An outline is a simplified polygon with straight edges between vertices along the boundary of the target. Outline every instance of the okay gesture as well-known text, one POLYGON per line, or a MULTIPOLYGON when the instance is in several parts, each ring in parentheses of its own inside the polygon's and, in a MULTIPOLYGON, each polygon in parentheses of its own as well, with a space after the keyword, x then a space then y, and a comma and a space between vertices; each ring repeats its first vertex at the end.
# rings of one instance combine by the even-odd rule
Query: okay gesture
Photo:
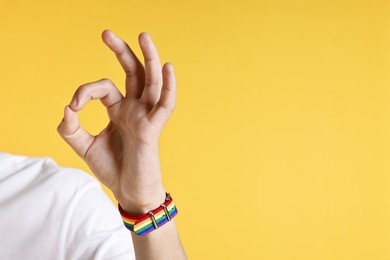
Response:
POLYGON ((146 33, 141 33, 138 38, 144 59, 144 66, 125 42, 111 31, 107 30, 102 33, 103 42, 114 52, 126 75, 126 92, 124 97, 116 86, 108 79, 103 79, 80 86, 75 93, 70 104, 65 107, 64 118, 58 127, 58 131, 62 137, 87 164, 100 181, 111 190, 123 209, 133 214, 142 214, 157 207, 164 201, 165 191, 162 182, 158 150, 158 141, 161 131, 175 108, 176 100, 176 82, 172 64, 168 63, 161 67, 159 56, 150 36, 146 33), (99 99, 106 108, 110 121, 107 126, 97 136, 93 136, 81 127, 77 113, 91 100, 99 99))

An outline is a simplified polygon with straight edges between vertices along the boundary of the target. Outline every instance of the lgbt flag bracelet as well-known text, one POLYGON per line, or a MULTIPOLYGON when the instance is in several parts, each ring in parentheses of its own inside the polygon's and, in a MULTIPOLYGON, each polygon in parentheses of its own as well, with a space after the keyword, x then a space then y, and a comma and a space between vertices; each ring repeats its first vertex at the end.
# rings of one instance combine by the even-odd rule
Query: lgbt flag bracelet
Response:
POLYGON ((125 227, 138 235, 143 236, 160 227, 173 219, 178 213, 177 209, 169 193, 166 193, 166 197, 164 203, 157 208, 143 215, 132 215, 125 213, 118 202, 118 208, 123 220, 125 227))

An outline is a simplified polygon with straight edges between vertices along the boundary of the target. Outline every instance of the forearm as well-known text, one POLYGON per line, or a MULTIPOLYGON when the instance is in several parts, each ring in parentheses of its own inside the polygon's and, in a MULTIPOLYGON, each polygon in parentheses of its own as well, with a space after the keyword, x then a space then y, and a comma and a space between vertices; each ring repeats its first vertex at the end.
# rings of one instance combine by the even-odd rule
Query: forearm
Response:
MULTIPOLYGON (((134 149, 138 151, 127 151, 133 157, 128 159, 127 167, 123 167, 128 171, 127 174, 143 178, 149 178, 153 176, 153 180, 160 180, 153 184, 149 182, 150 187, 137 187, 137 190, 146 191, 136 199, 134 199, 138 194, 131 193, 131 189, 136 187, 122 187, 121 199, 119 201, 124 211, 133 215, 139 215, 144 214, 158 207, 164 202, 166 195, 161 179, 160 166, 157 145, 129 145, 123 150, 134 149), (148 158, 148 162, 142 161, 148 158)), ((164 225, 153 231, 143 236, 139 236, 132 232, 132 236, 137 260, 155 259, 187 259, 185 251, 180 240, 174 218, 164 225)))
POLYGON ((124 155, 123 164, 121 175, 121 180, 112 190, 118 202, 121 204, 122 208, 127 209, 129 214, 137 215, 144 214, 161 205, 164 200, 166 195, 166 191, 162 182, 158 148, 157 142, 150 144, 141 144, 133 142, 131 143, 125 143, 123 149, 124 150, 123 155, 124 155))
POLYGON ((187 257, 179 237, 174 219, 163 226, 159 228, 144 236, 139 236, 133 233, 132 234, 133 241, 136 257, 137 260, 161 260, 165 259, 169 260, 176 259, 178 260, 187 259, 187 257))

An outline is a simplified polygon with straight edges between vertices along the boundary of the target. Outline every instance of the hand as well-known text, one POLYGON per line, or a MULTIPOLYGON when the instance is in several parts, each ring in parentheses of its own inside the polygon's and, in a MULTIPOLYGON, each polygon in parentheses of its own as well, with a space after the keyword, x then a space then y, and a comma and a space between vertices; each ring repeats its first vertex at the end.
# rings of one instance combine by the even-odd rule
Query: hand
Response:
POLYGON ((144 58, 145 68, 126 43, 112 32, 107 30, 102 33, 102 40, 115 54, 126 74, 126 93, 125 98, 109 79, 102 79, 98 81, 82 85, 76 91, 70 104, 65 107, 64 117, 57 130, 62 137, 88 165, 98 179, 111 190, 123 209, 134 214, 140 214, 145 213, 157 207, 164 201, 165 191, 162 182, 158 151, 158 139, 162 129, 175 108, 176 98, 176 82, 172 65, 167 62, 162 69, 158 53, 148 33, 141 33, 138 39, 144 58), (91 99, 99 99, 106 108, 110 121, 107 126, 96 136, 92 136, 80 126, 77 114, 86 104, 91 99))

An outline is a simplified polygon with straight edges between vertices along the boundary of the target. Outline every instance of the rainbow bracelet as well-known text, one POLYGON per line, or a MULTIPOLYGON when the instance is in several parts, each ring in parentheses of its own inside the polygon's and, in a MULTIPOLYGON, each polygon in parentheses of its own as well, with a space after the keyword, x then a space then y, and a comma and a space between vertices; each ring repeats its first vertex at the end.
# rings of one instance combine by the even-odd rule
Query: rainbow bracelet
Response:
POLYGON ((166 197, 164 203, 157 208, 143 215, 132 215, 125 213, 118 202, 118 208, 123 220, 125 227, 136 234, 142 236, 147 234, 156 229, 157 229, 173 219, 178 213, 177 209, 169 193, 166 193, 166 197))

